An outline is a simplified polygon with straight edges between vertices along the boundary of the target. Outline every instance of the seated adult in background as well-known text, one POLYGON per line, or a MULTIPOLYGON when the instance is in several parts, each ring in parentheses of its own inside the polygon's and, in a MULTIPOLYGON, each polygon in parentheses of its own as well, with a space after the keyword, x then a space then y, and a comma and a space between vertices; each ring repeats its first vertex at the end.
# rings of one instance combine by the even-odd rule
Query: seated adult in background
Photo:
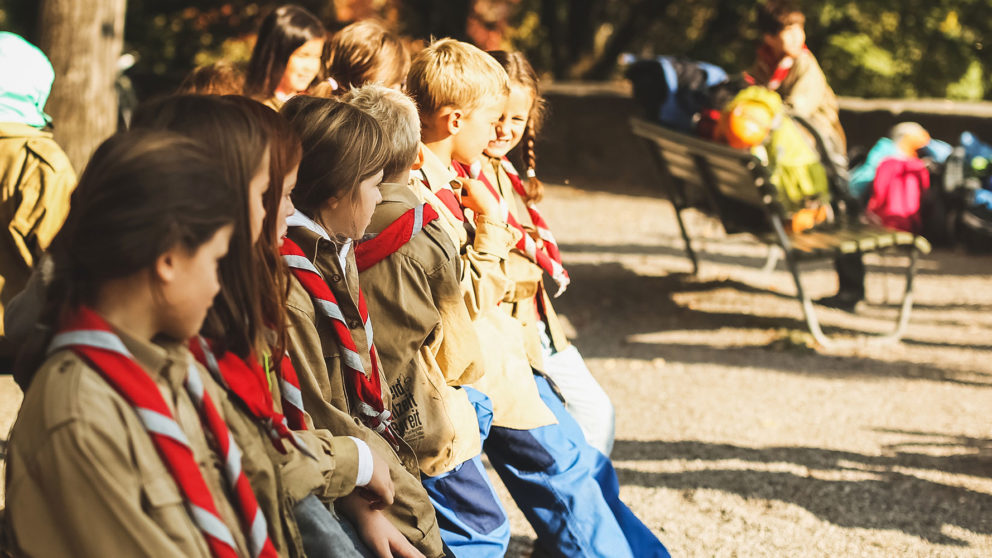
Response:
POLYGON ((837 169, 847 169, 846 138, 839 119, 837 99, 816 59, 806 46, 804 26, 806 19, 795 0, 769 0, 757 7, 756 23, 762 38, 754 64, 747 72, 756 85, 762 85, 779 93, 792 114, 809 120, 823 138, 837 169))

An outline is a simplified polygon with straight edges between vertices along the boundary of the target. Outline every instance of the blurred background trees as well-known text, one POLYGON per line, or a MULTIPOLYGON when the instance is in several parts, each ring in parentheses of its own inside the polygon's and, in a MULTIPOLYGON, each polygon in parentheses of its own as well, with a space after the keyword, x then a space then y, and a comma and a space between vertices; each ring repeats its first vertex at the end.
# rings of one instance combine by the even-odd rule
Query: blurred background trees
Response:
MULTIPOLYGON (((444 36, 468 39, 485 48, 503 47, 524 50, 539 69, 553 79, 608 79, 618 77, 617 56, 627 51, 637 55, 678 54, 719 64, 734 72, 750 64, 757 38, 752 26, 753 0, 296 0, 322 18, 331 30, 370 15, 387 20, 416 42, 444 36)), ((805 0, 808 43, 821 62, 831 84, 840 95, 866 97, 946 97, 956 99, 992 99, 992 68, 987 63, 992 40, 992 4, 975 0, 805 0)), ((281 2, 241 0, 128 0, 124 48, 139 58, 131 73, 142 92, 167 91, 194 66, 222 57, 237 60, 247 59, 253 40, 253 31, 262 16, 281 2)), ((31 0, 0 0, 0 27, 22 33, 37 42, 38 6, 44 3, 31 0)))

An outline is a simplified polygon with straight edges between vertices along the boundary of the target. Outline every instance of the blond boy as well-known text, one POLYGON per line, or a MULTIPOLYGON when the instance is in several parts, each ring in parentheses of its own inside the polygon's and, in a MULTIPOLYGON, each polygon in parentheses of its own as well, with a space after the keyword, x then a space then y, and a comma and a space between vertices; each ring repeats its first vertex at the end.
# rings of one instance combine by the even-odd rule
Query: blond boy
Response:
POLYGON ((473 385, 492 399, 494 410, 492 427, 483 444, 491 463, 538 534, 538 545, 558 556, 635 556, 592 473, 591 462, 582 450, 589 447, 582 438, 563 429, 540 395, 551 390, 546 380, 533 374, 526 353, 520 324, 497 307, 512 285, 505 268, 508 255, 519 234, 500 219, 498 201, 481 181, 459 180, 451 164, 455 161, 467 165, 479 159, 490 141, 495 139, 495 125, 501 115, 509 92, 509 80, 503 68, 485 52, 465 43, 443 38, 414 56, 406 84, 420 111, 423 164, 418 173, 421 180, 420 195, 437 210, 444 228, 461 253, 461 292, 481 344, 485 372, 473 385))

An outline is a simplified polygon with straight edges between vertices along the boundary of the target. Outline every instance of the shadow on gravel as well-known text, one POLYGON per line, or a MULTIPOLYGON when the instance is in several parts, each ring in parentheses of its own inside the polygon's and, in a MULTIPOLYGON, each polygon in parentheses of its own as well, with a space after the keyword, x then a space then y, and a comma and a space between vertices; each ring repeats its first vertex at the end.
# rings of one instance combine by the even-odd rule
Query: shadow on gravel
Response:
MULTIPOLYGON (((964 448, 968 453, 946 456, 936 456, 901 450, 904 445, 886 446, 886 454, 878 456, 808 447, 779 447, 755 448, 692 441, 674 442, 617 440, 612 456, 614 461, 676 459, 698 462, 736 460, 759 463, 790 463, 810 468, 804 476, 789 472, 728 469, 722 463, 710 469, 665 473, 646 472, 623 468, 617 468, 621 484, 680 489, 684 499, 691 500, 696 490, 709 489, 737 494, 746 498, 781 501, 803 507, 822 519, 843 527, 898 530, 938 544, 963 545, 968 543, 941 532, 944 525, 954 525, 979 534, 992 534, 992 495, 960 487, 934 482, 895 470, 899 468, 918 469, 987 477, 992 475, 992 440, 945 436, 947 445, 964 448), (847 471, 873 475, 871 480, 831 480, 820 478, 825 470, 830 475, 847 471)), ((941 435, 920 433, 929 437, 941 435)))
MULTIPOLYGON (((556 309, 568 317, 576 332, 575 344, 586 358, 627 358, 696 364, 713 364, 730 367, 757 367, 781 372, 828 377, 908 378, 945 382, 974 387, 992 387, 992 377, 980 372, 902 360, 880 360, 859 356, 822 355, 810 350, 774 350, 760 345, 726 347, 706 344, 705 332, 729 328, 769 330, 768 342, 773 341, 780 330, 806 331, 798 304, 793 297, 732 280, 700 280, 688 274, 657 276, 640 275, 616 263, 595 265, 574 265, 570 267, 572 282, 566 294, 555 302, 556 309), (704 311, 680 305, 672 299, 678 293, 713 291, 730 288, 745 294, 771 295, 778 301, 773 308, 762 308, 765 312, 792 314, 760 316, 744 313, 704 311), (629 341, 632 335, 670 331, 701 331, 699 344, 629 341)), ((829 335, 859 336, 864 330, 842 327, 829 323, 824 328, 829 335)), ((907 343, 968 350, 975 347, 959 344, 907 339, 907 343)), ((858 316, 847 321, 864 321, 866 316, 858 316)))

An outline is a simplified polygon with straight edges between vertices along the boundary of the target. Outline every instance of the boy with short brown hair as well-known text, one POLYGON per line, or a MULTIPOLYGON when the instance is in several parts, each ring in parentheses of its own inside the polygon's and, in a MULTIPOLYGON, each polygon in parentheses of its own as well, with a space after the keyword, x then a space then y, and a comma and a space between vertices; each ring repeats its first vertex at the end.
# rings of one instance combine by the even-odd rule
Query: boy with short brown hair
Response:
POLYGON ((483 363, 475 330, 462 297, 459 252, 440 224, 436 211, 418 198, 419 182, 411 187, 410 175, 419 158, 420 123, 416 107, 408 96, 380 85, 371 84, 349 91, 343 99, 373 116, 389 133, 389 153, 380 190, 383 200, 375 209, 365 240, 356 247, 356 259, 369 310, 380 334, 377 348, 393 398, 393 410, 398 432, 415 451, 423 474, 422 480, 440 519, 442 539, 458 556, 493 557, 505 555, 510 537, 508 519, 481 462, 480 415, 485 423, 493 412, 489 398, 464 384, 476 381, 483 373, 483 363), (455 506, 450 495, 472 494, 471 501, 455 506))

